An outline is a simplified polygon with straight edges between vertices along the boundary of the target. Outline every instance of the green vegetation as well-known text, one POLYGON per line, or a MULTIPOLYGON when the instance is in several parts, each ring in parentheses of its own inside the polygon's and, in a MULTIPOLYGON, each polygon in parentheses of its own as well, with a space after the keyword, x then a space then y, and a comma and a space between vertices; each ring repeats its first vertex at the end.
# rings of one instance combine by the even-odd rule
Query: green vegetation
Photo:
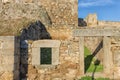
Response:
MULTIPOLYGON (((95 65, 93 64, 91 64, 87 71, 88 72, 93 72, 95 68, 95 65)), ((103 65, 99 64, 101 65, 98 65, 96 71, 94 72, 101 72, 103 69, 103 65)))
POLYGON ((84 47, 84 51, 85 61, 85 72, 94 72, 94 69, 95 71, 95 72, 99 72, 103 71, 103 65, 99 64, 100 65, 95 65, 94 62, 96 61, 95 56, 94 58, 91 54, 91 51, 86 47, 84 47), (96 68, 97 69, 95 69, 95 68, 96 68))
POLYGON ((84 47, 84 55, 86 58, 89 54, 90 56, 91 51, 86 47, 84 47))
POLYGON ((84 76, 86 77, 83 77, 79 80, 91 80, 93 79, 89 76, 84 76))
POLYGON ((98 78, 95 80, 111 80, 108 78, 98 78))
POLYGON ((95 79, 89 76, 84 76, 86 77, 83 77, 79 80, 94 80, 92 79, 97 80, 111 80, 108 78, 97 78, 95 79))

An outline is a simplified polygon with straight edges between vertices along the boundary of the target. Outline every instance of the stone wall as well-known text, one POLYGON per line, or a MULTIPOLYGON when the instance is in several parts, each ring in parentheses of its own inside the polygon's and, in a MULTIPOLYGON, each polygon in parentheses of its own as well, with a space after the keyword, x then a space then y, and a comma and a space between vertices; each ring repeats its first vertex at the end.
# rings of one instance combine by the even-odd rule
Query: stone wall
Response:
MULTIPOLYGON (((78 23, 77 6, 78 8, 77 0, 68 0, 70 1, 62 0, 40 0, 36 3, 37 0, 31 1, 26 0, 26 2, 23 1, 22 3, 27 4, 32 4, 40 6, 42 6, 46 11, 48 14, 50 22, 51 20, 51 25, 47 27, 47 26, 43 24, 45 23, 40 20, 41 23, 36 23, 32 25, 29 25, 27 29, 26 27, 23 31, 25 31, 21 37, 24 36, 24 38, 20 38, 24 41, 25 40, 28 45, 29 46, 25 48, 21 48, 21 54, 20 73, 21 79, 36 80, 52 80, 61 79, 59 80, 65 79, 72 80, 78 78, 80 73, 79 68, 80 68, 79 59, 78 54, 79 56, 78 49, 78 41, 75 41, 73 35, 72 37, 72 33, 73 29, 77 27, 78 23), (34 41, 43 39, 41 40, 47 39, 54 40, 58 40, 61 42, 59 50, 59 64, 52 68, 49 67, 45 68, 38 68, 33 65, 32 64, 32 54, 31 56, 32 48, 31 44, 35 42, 34 41), (35 39, 32 37, 35 33, 37 34, 33 37, 37 37, 35 39), (47 38, 46 34, 46 32, 48 36, 49 34, 49 38, 47 38), (42 26, 41 24, 42 22, 42 26), (27 41, 28 39, 28 43, 27 41)), ((45 17, 41 17, 42 20, 45 17)), ((20 1, 19 3, 21 3, 20 1)))
POLYGON ((68 25, 68 27, 71 26, 73 27, 78 26, 78 12, 77 11, 78 7, 77 9, 78 5, 77 0, 68 0, 70 1, 62 0, 43 0, 45 1, 41 0, 40 1, 39 3, 45 7, 47 11, 50 16, 53 23, 53 25, 57 26, 57 25, 61 24, 62 25, 68 25))
POLYGON ((67 27, 74 28, 78 26, 78 19, 77 6, 78 8, 77 0, 68 0, 70 1, 62 0, 30 0, 2 0, 2 2, 0 4, 0 30, 0 35, 19 35, 22 29, 27 25, 32 22, 37 21, 35 20, 40 20, 45 26, 46 27, 52 27, 50 26, 57 27, 65 26, 67 27), (9 26, 11 27, 8 27, 9 26), (8 33, 5 33, 6 32, 8 33))
MULTIPOLYGON (((50 79, 69 79, 67 80, 79 79, 81 74, 81 72, 79 71, 81 67, 79 55, 79 38, 69 35, 72 33, 72 29, 68 29, 64 28, 65 29, 55 28, 51 28, 47 29, 51 37, 52 38, 47 40, 60 40, 61 44, 60 45, 60 49, 59 64, 52 68, 51 67, 43 68, 38 68, 33 65, 32 64, 32 50, 33 46, 32 45, 36 40, 28 40, 28 42, 27 42, 29 45, 28 49, 23 50, 23 52, 21 52, 21 76, 22 74, 21 78, 23 79, 27 78, 28 79, 38 80, 37 79, 43 80, 50 79), (65 31, 68 30, 68 32, 65 31)), ((85 40, 85 45, 92 51, 94 51, 97 47, 102 39, 102 37, 86 37, 85 40), (92 44, 92 48, 91 46, 92 44)), ((111 74, 113 71, 117 71, 113 74, 119 73, 118 70, 119 70, 119 66, 113 67, 115 66, 112 66, 111 70, 111 74)), ((97 58, 101 60, 103 60, 103 56, 104 52, 103 51, 99 53, 98 52, 97 58), (100 54, 101 53, 103 54, 100 54)), ((119 58, 118 57, 115 61, 117 65, 120 63, 118 63, 119 58)), ((117 55, 113 52, 112 56, 113 54, 114 56, 117 55)), ((116 78, 118 78, 119 75, 114 75, 117 76, 116 78)), ((36 45, 40 45, 39 43, 36 45)), ((109 77, 108 74, 107 77, 109 77)), ((107 35, 109 34, 104 34, 107 35)), ((45 38, 44 36, 43 39, 45 38)), ((95 33, 94 35, 96 35, 95 33)), ((119 42, 118 40, 117 42, 119 42)), ((119 51, 119 48, 118 49, 119 51)))
MULTIPOLYGON (((79 70, 80 66, 79 61, 79 57, 78 48, 79 50, 78 43, 78 39, 73 37, 72 34, 73 29, 62 26, 55 27, 51 27, 47 29, 45 29, 45 26, 39 25, 37 24, 41 24, 40 22, 36 22, 31 25, 30 24, 28 29, 26 29, 26 33, 23 33, 21 36, 21 43, 23 39, 24 40, 29 40, 25 43, 28 44, 28 48, 26 44, 26 48, 22 47, 21 48, 21 70, 21 79, 27 79, 25 78, 36 80, 41 80, 62 79, 72 79, 70 80, 74 79, 79 78, 80 71, 79 70), (58 64, 54 67, 53 68, 49 67, 45 68, 37 68, 33 65, 32 64, 32 58, 33 56, 31 55, 33 46, 32 46, 34 42, 37 42, 37 40, 45 40, 49 42, 50 39, 52 41, 56 40, 60 41, 59 56, 59 64, 58 64), (35 33, 33 32, 36 32, 36 35, 33 37, 32 37, 35 33), (48 36, 44 34, 49 34, 49 36, 48 36), (39 36, 40 35, 42 36, 39 36)), ((41 46, 41 44, 39 42, 37 45, 41 46)), ((45 42, 46 45, 43 46, 48 46, 45 42)), ((39 56, 39 53, 36 54, 39 56)), ((23 45, 25 44, 20 44, 23 45)))
POLYGON ((13 36, 0 36, 0 80, 11 80, 15 79, 15 80, 19 79, 19 67, 20 59, 19 46, 19 42, 17 38, 13 36))
MULTIPOLYGON (((14 3, 21 4, 31 4, 33 3, 35 5, 41 5, 46 9, 48 13, 51 18, 53 24, 55 25, 59 24, 63 24, 66 25, 64 24, 76 26, 79 25, 75 23, 78 23, 78 19, 76 18, 78 18, 77 11, 78 4, 77 0, 68 0, 70 1, 62 0, 43 0, 45 1, 41 0, 2 0, 2 3, 6 4, 9 3, 16 4, 14 3)), ((34 8, 36 7, 32 7, 30 8, 34 8)), ((23 8, 25 8, 24 6, 23 8)), ((18 12, 17 14, 19 14, 18 12)))
MULTIPOLYGON (((28 69, 27 75, 26 76, 28 77, 23 77, 23 79, 28 78, 26 79, 39 80, 57 80, 55 79, 64 80, 62 79, 68 80, 79 79, 80 70, 79 72, 80 65, 79 63, 79 59, 78 55, 79 57, 78 48, 79 50, 78 45, 78 41, 76 40, 63 40, 59 41, 61 42, 59 50, 59 61, 57 65, 53 67, 41 67, 41 65, 38 65, 39 67, 34 66, 32 63, 33 56, 32 55, 33 43, 36 41, 30 41, 32 40, 28 41, 29 46, 28 53, 26 53, 24 54, 28 54, 28 62, 27 59, 23 58, 22 60, 22 64, 27 65, 29 66, 27 68, 23 67, 22 70, 23 68, 22 74, 26 74, 24 72, 24 70, 28 69)), ((38 53, 37 53, 36 57, 37 56, 41 55, 38 53)), ((39 45, 42 43, 38 43, 39 45)), ((45 45, 43 46, 47 46, 49 45, 45 45)), ((40 51, 35 51, 38 52, 39 52, 40 51)))
POLYGON ((18 35, 16 36, 20 35, 22 29, 26 27, 27 27, 27 25, 37 20, 40 20, 46 27, 51 26, 52 22, 51 24, 51 20, 47 12, 44 7, 43 7, 39 5, 37 5, 33 3, 29 4, 24 4, 26 3, 22 4, 12 3, 7 3, 5 4, 1 4, 0 7, 0 35, 18 35))

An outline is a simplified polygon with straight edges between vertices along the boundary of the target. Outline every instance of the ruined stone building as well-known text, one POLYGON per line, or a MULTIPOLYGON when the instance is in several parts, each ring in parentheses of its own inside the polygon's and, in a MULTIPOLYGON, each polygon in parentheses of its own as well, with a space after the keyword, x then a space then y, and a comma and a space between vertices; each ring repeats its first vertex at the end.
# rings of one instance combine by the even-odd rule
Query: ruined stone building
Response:
POLYGON ((85 19, 79 19, 80 26, 78 26, 78 0, 0 0, 0 80, 79 80, 82 76, 89 75, 93 74, 93 73, 86 72, 85 68, 87 68, 85 65, 85 60, 88 60, 84 56, 84 46, 88 48, 91 52, 91 61, 93 57, 100 62, 103 66, 103 70, 100 72, 94 74, 95 78, 96 77, 106 77, 112 79, 119 79, 120 77, 120 36, 120 31, 119 26, 120 22, 115 22, 101 21, 97 20, 97 14, 92 14, 88 15, 85 19))

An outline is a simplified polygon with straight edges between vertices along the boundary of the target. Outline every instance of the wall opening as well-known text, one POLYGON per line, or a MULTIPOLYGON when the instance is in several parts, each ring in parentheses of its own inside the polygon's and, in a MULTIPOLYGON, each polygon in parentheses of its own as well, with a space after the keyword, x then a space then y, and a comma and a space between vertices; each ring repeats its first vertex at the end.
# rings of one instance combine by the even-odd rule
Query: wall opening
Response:
POLYGON ((103 38, 101 37, 85 37, 84 53, 84 69, 85 73, 93 73, 93 74, 97 72, 103 72, 103 38))
POLYGON ((50 64, 52 64, 52 48, 46 48, 42 47, 41 49, 40 47, 40 60, 41 58, 40 63, 41 65, 50 64))

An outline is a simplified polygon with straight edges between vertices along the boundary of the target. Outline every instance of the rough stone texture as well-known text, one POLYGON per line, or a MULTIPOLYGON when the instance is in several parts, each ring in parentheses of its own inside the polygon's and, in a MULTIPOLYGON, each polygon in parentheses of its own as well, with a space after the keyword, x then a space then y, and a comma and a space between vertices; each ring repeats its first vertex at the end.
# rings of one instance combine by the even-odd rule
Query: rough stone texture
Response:
MULTIPOLYGON (((60 47, 59 50, 60 51, 59 54, 59 64, 55 65, 57 66, 51 67, 44 67, 40 68, 36 66, 36 68, 33 64, 32 66, 32 61, 33 57, 29 57, 31 56, 30 55, 32 56, 33 53, 31 52, 33 51, 32 48, 36 46, 34 46, 36 42, 37 46, 40 42, 44 42, 44 40, 42 41, 28 41, 29 46, 28 55, 29 55, 28 57, 28 61, 25 61, 28 63, 23 63, 29 66, 27 67, 28 71, 26 79, 27 77, 27 79, 40 80, 57 80, 55 79, 61 80, 66 79, 70 80, 77 79, 78 76, 79 78, 79 72, 80 74, 79 67, 80 69, 79 58, 78 47, 79 47, 77 43, 78 41, 77 42, 73 40, 72 41, 66 40, 67 41, 61 40, 61 44, 58 46, 60 47), (71 47, 76 47, 75 49, 71 47)), ((50 46, 49 44, 51 44, 51 46, 53 46, 52 43, 53 45, 55 43, 54 40, 51 42, 51 41, 49 42, 49 40, 45 40, 50 43, 48 43, 48 44, 49 47, 50 46)), ((43 47, 48 45, 46 45, 38 45, 43 47)), ((25 70, 21 71, 23 75, 25 72, 23 71, 25 70)), ((38 52, 35 49, 36 53, 38 52)), ((24 69, 25 69, 25 67, 21 68, 24 69)), ((56 44, 60 44, 58 43, 56 43, 56 44)), ((39 54, 40 53, 36 54, 39 55, 39 54)))
POLYGON ((2 3, 2 8, 0 12, 1 19, 4 20, 9 20, 7 19, 12 20, 23 18, 25 18, 33 20, 35 19, 36 20, 40 20, 43 24, 50 25, 51 23, 49 16, 47 13, 47 12, 44 8, 44 7, 38 5, 32 4, 23 4, 10 3, 8 4, 3 5, 2 3))
POLYGON ((13 36, 0 36, 0 80, 11 80, 15 79, 15 80, 19 79, 19 64, 20 60, 19 51, 19 42, 17 38, 13 36))
POLYGON ((52 27, 50 26, 57 27, 66 26, 72 28, 74 28, 78 26, 78 19, 77 6, 78 8, 77 0, 72 0, 68 1, 62 0, 38 0, 40 1, 36 0, 2 0, 2 2, 0 4, 0 26, 1 24, 0 31, 0 35, 19 35, 22 29, 28 24, 36 20, 40 20, 45 26, 46 27, 52 27), (5 33, 6 32, 8 33, 5 33))
POLYGON ((36 4, 30 3, 32 4, 25 4, 11 3, 7 3, 5 4, 1 4, 0 7, 1 5, 0 14, 0 35, 20 35, 22 29, 26 27, 27 27, 28 24, 33 22, 34 21, 38 20, 42 22, 43 25, 44 23, 44 26, 49 27, 47 26, 51 26, 52 23, 50 18, 47 12, 44 7, 41 6, 36 4))
POLYGON ((41 0, 40 1, 39 3, 45 7, 48 12, 48 13, 52 18, 51 19, 53 23, 53 25, 57 25, 56 26, 59 24, 67 25, 70 26, 70 25, 76 27, 74 26, 78 26, 79 25, 75 23, 78 23, 78 17, 77 6, 78 8, 77 4, 78 6, 77 0, 68 0, 70 1, 62 0, 43 0, 45 1, 41 0))

